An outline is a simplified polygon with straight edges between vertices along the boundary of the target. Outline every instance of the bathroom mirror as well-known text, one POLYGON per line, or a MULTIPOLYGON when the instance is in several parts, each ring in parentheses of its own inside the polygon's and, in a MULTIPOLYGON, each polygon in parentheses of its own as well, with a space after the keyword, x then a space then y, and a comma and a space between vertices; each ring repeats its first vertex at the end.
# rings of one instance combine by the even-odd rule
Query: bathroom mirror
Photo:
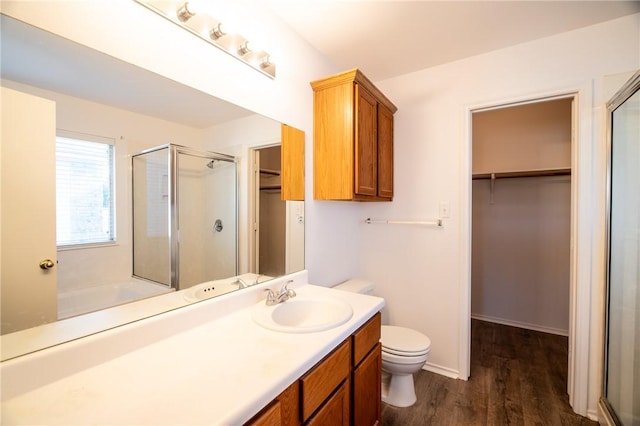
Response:
MULTIPOLYGON (((131 281, 133 266, 132 251, 132 156, 170 142, 203 152, 212 152, 235 159, 235 182, 237 186, 236 219, 237 237, 231 253, 225 253, 219 258, 238 258, 235 275, 221 280, 233 283, 232 289, 240 288, 238 276, 250 284, 304 268, 304 201, 281 201, 285 207, 268 209, 279 213, 277 219, 296 228, 295 235, 279 236, 277 245, 283 245, 283 265, 264 274, 256 257, 258 241, 263 249, 269 237, 259 237, 248 224, 262 220, 259 209, 260 171, 248 166, 261 149, 281 146, 282 124, 186 86, 1 14, 1 86, 13 92, 51 101, 55 107, 55 125, 58 135, 77 135, 79 139, 99 140, 115 146, 113 183, 116 201, 114 208, 116 237, 114 242, 61 248, 49 256, 55 257, 51 266, 34 266, 36 274, 57 276, 55 306, 69 302, 58 290, 71 294, 90 288, 96 291, 88 297, 86 309, 76 309, 69 319, 83 325, 84 335, 93 333, 200 300, 192 294, 188 297, 173 297, 172 301, 138 307, 135 313, 112 314, 110 307, 123 303, 115 293, 133 293, 131 300, 152 301, 151 294, 119 286, 123 282, 131 281), (217 140, 215 135, 225 134, 223 140, 217 140), (288 253, 296 253, 292 262, 288 253)), ((6 182, 21 182, 22 176, 7 175, 3 170, 2 255, 0 293, 3 313, 10 309, 23 313, 41 291, 19 273, 9 274, 7 266, 12 263, 8 227, 6 182)), ((61 319, 56 307, 49 315, 34 314, 29 325, 3 329, 2 360, 62 342, 59 338, 50 338, 40 324, 50 324, 61 319), (23 344, 36 334, 41 343, 23 344), (12 348, 13 343, 19 341, 25 349, 12 348)), ((42 152, 30 152, 28 143, 24 155, 32 156, 31 163, 38 164, 32 184, 37 185, 55 173, 55 159, 40 164, 38 157, 42 152)), ((24 223, 34 223, 46 215, 42 209, 30 207, 21 213, 24 223)), ((234 230, 225 221, 212 221, 209 231, 219 235, 234 230)), ((265 224, 261 227, 271 232, 276 228, 289 233, 287 226, 265 224)), ((273 177, 282 171, 282 165, 269 164, 269 172, 273 177)), ((7 110, 12 104, 3 98, 3 129, 7 110)), ((222 167, 213 168, 203 166, 204 172, 218 172, 222 167)), ((22 187, 21 191, 36 194, 38 189, 22 187)), ((38 116, 27 119, 37 128, 38 116)), ((268 192, 278 191, 272 180, 268 192)), ((51 218, 55 215, 55 206, 50 203, 51 218)), ((67 339, 82 337, 77 333, 67 339)), ((21 169, 20 175, 31 172, 21 169)))

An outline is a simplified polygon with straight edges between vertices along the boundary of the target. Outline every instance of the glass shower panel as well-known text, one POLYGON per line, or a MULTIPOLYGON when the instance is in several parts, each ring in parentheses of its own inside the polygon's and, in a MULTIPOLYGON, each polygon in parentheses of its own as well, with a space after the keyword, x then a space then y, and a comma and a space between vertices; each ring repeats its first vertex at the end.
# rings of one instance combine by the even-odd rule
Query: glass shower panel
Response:
POLYGON ((609 249, 606 363, 604 386, 604 396, 616 423, 626 425, 640 425, 640 241, 640 151, 640 92, 636 91, 611 113, 611 123, 609 249))
POLYGON ((237 187, 235 162, 222 159, 213 159, 178 151, 177 194, 177 216, 179 289, 184 289, 203 282, 230 277, 237 275, 237 192, 233 189, 237 187))
POLYGON ((169 147, 133 156, 132 163, 133 207, 133 275, 170 286, 171 282, 171 257, 170 234, 170 208, 169 147))

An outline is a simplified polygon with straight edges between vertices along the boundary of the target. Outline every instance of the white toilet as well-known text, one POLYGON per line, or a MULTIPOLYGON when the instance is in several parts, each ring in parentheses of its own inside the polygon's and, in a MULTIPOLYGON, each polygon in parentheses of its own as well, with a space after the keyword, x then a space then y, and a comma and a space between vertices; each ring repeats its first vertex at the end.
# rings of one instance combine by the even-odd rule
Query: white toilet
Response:
MULTIPOLYGON (((382 325, 381 335, 383 380, 382 389, 382 400, 386 403, 398 407, 407 407, 412 405, 416 402, 416 398, 413 375, 421 369, 425 363, 430 349, 431 343, 428 337, 412 329, 394 326, 382 325)), ((351 279, 333 287, 340 290, 373 295, 373 284, 369 281, 357 279, 351 279)))

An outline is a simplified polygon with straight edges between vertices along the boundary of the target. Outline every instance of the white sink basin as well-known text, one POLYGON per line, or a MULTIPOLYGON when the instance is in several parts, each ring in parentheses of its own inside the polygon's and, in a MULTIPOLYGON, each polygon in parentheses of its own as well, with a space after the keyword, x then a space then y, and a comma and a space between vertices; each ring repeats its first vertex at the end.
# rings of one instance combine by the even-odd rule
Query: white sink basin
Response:
POLYGON ((307 333, 327 330, 338 326, 348 321, 353 316, 353 309, 349 304, 339 299, 327 297, 303 297, 297 296, 284 302, 268 307, 263 300, 252 308, 252 318, 259 325, 270 330, 288 333, 307 333))

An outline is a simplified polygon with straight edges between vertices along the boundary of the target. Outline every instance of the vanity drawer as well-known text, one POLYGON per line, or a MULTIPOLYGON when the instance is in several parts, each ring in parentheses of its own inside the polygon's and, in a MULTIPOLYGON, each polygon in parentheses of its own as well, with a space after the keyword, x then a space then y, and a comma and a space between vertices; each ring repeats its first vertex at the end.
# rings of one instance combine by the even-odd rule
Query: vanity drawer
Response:
POLYGON ((302 403, 301 412, 303 421, 306 421, 313 413, 327 398, 350 374, 351 366, 350 362, 351 356, 351 345, 348 338, 344 343, 320 362, 308 373, 300 379, 301 399, 302 403))
POLYGON ((380 341, 381 333, 381 315, 379 312, 353 334, 353 367, 357 366, 375 345, 380 341))
POLYGON ((316 413, 309 421, 305 423, 305 426, 325 426, 329 425, 334 426, 348 426, 350 423, 350 397, 349 393, 350 385, 348 380, 337 388, 338 389, 316 413))
POLYGON ((255 416, 255 417, 245 424, 245 426, 278 426, 282 424, 281 411, 281 404, 279 400, 274 400, 270 405, 255 416))

